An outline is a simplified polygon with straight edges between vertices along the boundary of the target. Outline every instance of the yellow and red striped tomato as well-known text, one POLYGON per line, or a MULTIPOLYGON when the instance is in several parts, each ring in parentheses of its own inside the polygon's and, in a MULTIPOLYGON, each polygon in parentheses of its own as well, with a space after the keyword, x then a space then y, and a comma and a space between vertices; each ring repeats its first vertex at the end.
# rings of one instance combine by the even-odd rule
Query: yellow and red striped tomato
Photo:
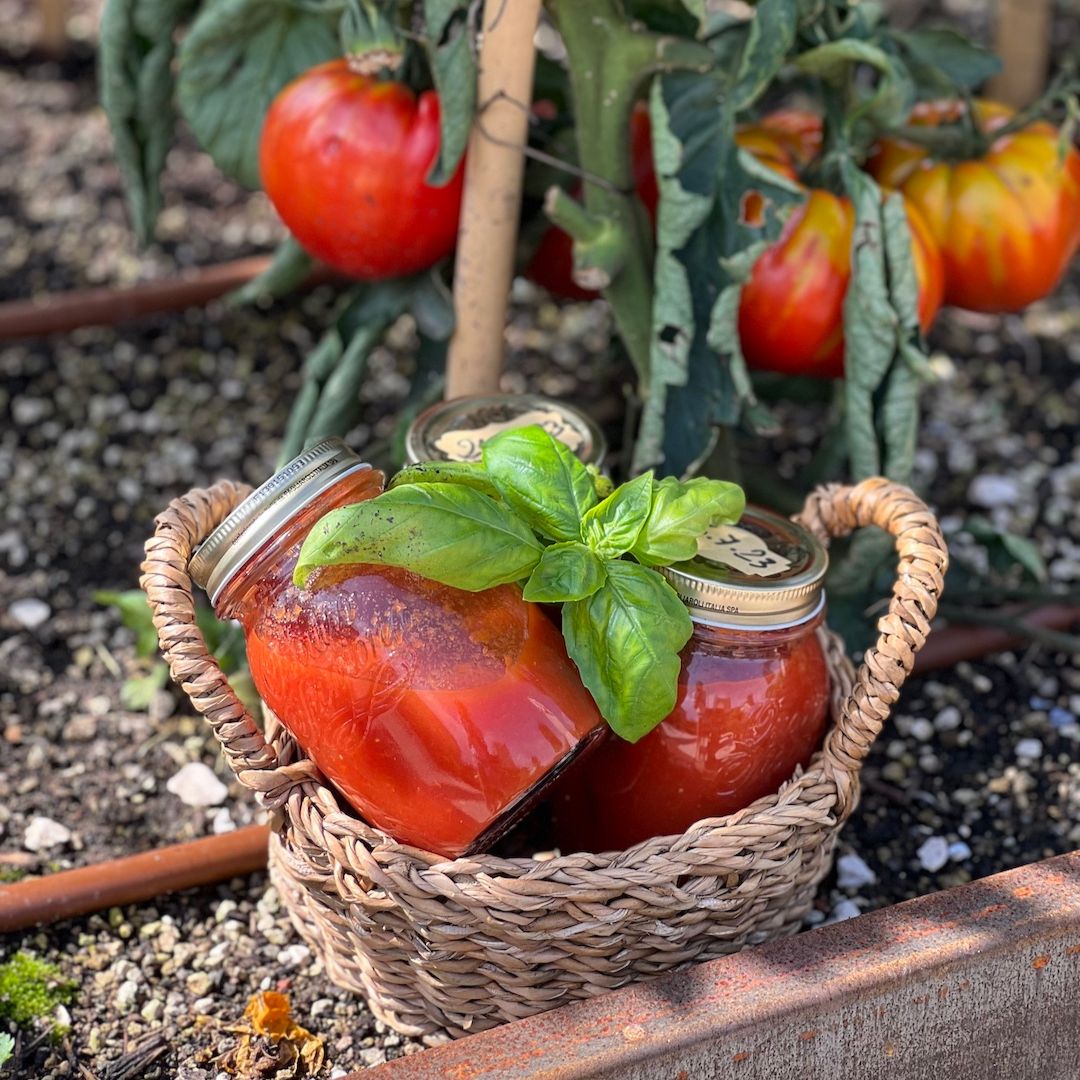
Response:
MULTIPOLYGON (((854 210, 850 200, 820 189, 812 189, 805 203, 791 213, 777 242, 759 258, 742 293, 739 315, 739 335, 748 366, 793 375, 836 377, 843 375, 844 342, 843 329, 843 305, 851 274, 850 256, 854 226, 854 210)), ((930 232, 916 209, 908 202, 906 206, 913 242, 912 252, 919 289, 919 320, 924 330, 928 328, 941 304, 944 285, 941 259, 930 232)))
MULTIPOLYGON (((982 157, 954 162, 934 159, 926 149, 904 140, 885 140, 877 147, 867 167, 883 186, 899 188, 922 214, 941 251, 945 275, 945 302, 983 312, 1016 311, 1053 291, 1080 244, 1080 154, 1072 147, 1062 157, 1058 131, 1049 123, 1037 122, 1014 133, 998 137, 982 157)), ((935 126, 959 118, 965 106, 956 102, 933 102, 916 107, 910 124, 935 126)), ((977 102, 976 115, 983 128, 991 133, 1013 114, 1006 106, 991 102, 977 102)))

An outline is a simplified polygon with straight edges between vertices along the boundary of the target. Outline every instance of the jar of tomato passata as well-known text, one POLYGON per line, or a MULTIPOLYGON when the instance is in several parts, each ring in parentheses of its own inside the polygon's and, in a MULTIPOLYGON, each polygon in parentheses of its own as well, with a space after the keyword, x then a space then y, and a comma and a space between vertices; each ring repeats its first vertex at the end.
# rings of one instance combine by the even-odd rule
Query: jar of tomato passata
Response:
POLYGON ((610 738, 569 773, 559 787, 554 806, 558 841, 563 851, 621 849, 652 836, 680 833, 697 820, 731 813, 778 789, 819 747, 826 725, 830 680, 816 631, 823 617, 826 552, 812 535, 786 518, 749 506, 739 524, 715 527, 701 538, 696 559, 660 570, 686 605, 694 624, 693 636, 683 650, 676 709, 636 744, 610 738))
POLYGON ((607 450, 606 439, 597 424, 583 412, 565 403, 534 394, 496 394, 455 398, 434 404, 416 417, 405 434, 405 453, 407 464, 435 461, 480 461, 483 443, 502 431, 537 424, 561 441, 587 465, 601 466, 607 450))
POLYGON ((243 624, 251 674, 260 695, 328 779, 365 820, 400 841, 451 857, 486 847, 525 811, 533 798, 605 725, 567 656, 561 636, 537 606, 523 601, 519 587, 507 585, 481 593, 459 591, 399 569, 359 564, 323 568, 302 591, 291 580, 300 547, 311 527, 330 510, 374 497, 383 489, 383 475, 362 462, 338 440, 329 440, 302 454, 244 501, 201 546, 190 561, 191 577, 206 589, 217 614, 243 624))

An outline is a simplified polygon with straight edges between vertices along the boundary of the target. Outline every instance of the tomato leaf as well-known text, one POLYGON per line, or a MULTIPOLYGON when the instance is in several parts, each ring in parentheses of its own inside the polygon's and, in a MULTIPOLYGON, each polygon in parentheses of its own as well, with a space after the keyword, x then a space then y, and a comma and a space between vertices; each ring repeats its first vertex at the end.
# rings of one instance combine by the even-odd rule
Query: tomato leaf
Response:
POLYGON ((1044 583, 1049 580, 1049 574, 1044 560, 1037 546, 1029 539, 998 528, 988 519, 980 515, 971 515, 965 520, 963 528, 986 550, 991 568, 999 572, 1006 572, 1014 565, 1019 565, 1027 576, 1037 582, 1044 583))
POLYGON ((200 143, 224 173, 250 188, 259 188, 258 149, 265 114, 274 97, 289 81, 308 69, 340 54, 337 31, 341 5, 293 2, 289 0, 205 0, 179 51, 180 69, 177 87, 180 109, 200 143))
POLYGON ((236 307, 260 301, 282 297, 294 291, 308 278, 314 265, 314 261, 292 236, 288 236, 277 248, 270 266, 250 281, 226 296, 225 301, 227 306, 236 307))
POLYGON ((537 424, 501 432, 482 446, 483 465, 500 494, 531 528, 547 538, 558 541, 576 541, 582 537, 582 519, 597 503, 597 496, 592 478, 583 464, 567 446, 537 424))
POLYGON ((732 293, 718 309, 720 295, 749 269, 733 258, 778 235, 784 209, 804 197, 787 181, 747 162, 736 146, 734 117, 722 77, 677 72, 654 81, 650 102, 656 171, 661 194, 658 220, 650 373, 634 460, 636 470, 655 466, 678 476, 695 467, 711 446, 716 425, 733 426, 757 406, 737 343, 738 296, 732 293), (742 221, 742 203, 750 190, 767 196, 765 220, 760 227, 742 221), (678 416, 678 423, 668 423, 668 416, 678 416))
POLYGON ((585 545, 577 541, 555 544, 547 547, 523 590, 524 599, 531 602, 546 603, 562 603, 585 599, 593 595, 605 582, 607 574, 603 561, 585 545))
POLYGON ((569 654, 604 717, 618 736, 635 743, 664 719, 675 707, 680 666, 679 653, 692 634, 692 624, 687 610, 669 584, 654 570, 625 561, 611 560, 606 563, 607 581, 591 597, 563 605, 563 632, 569 654))
POLYGON ((368 501, 334 510, 315 525, 302 546, 294 574, 295 583, 302 587, 317 567, 353 563, 369 563, 401 567, 428 578, 466 591, 479 591, 529 577, 544 550, 527 526, 506 506, 476 490, 456 484, 428 483, 407 485, 390 490, 368 501))
POLYGON ((581 520, 580 535, 592 550, 602 557, 612 559, 632 550, 649 516, 653 495, 653 473, 649 471, 618 487, 606 498, 587 512, 581 520))
POLYGON ((640 562, 648 566, 665 565, 690 559, 696 555, 699 537, 710 527, 723 523, 736 523, 745 508, 745 495, 739 486, 728 482, 700 477, 683 483, 670 476, 654 483, 652 503, 649 515, 630 553, 640 562))
POLYGON ((926 88, 943 93, 954 93, 957 89, 972 90, 1001 71, 1002 65, 999 57, 952 28, 940 27, 919 29, 907 32, 892 30, 889 35, 898 45, 917 83, 926 88))
POLYGON ((173 66, 176 33, 198 8, 198 0, 107 0, 102 17, 99 48, 99 77, 102 104, 112 130, 115 152, 124 180, 133 229, 140 244, 149 242, 161 204, 159 178, 173 139, 175 123, 173 66))
POLYGON ((875 424, 873 395, 883 381, 896 352, 897 316, 890 303, 883 237, 881 192, 872 179, 849 162, 844 169, 845 187, 854 204, 855 214, 851 259, 852 272, 843 307, 845 346, 844 353, 847 427, 851 466, 856 480, 881 473, 880 452, 875 424))
POLYGON ((416 279, 404 278, 355 287, 349 294, 336 320, 305 360, 302 385, 291 410, 278 460, 279 467, 297 455, 302 449, 330 436, 342 436, 357 422, 361 406, 359 394, 366 373, 368 356, 388 328, 407 310, 412 298, 416 279))
POLYGON ((136 589, 121 592, 104 590, 95 592, 94 597, 96 603, 115 608, 119 614, 123 625, 134 632, 136 636, 135 646, 137 655, 144 658, 156 655, 158 647, 158 636, 148 598, 142 590, 136 589))
POLYGON ((427 29, 427 53, 440 103, 441 140, 439 153, 428 179, 432 185, 438 186, 451 181, 466 149, 476 107, 476 59, 468 15, 470 7, 468 0, 424 0, 424 13, 427 29))
POLYGON ((784 63, 788 52, 794 43, 798 22, 798 0, 759 0, 754 9, 754 15, 749 24, 747 37, 743 48, 731 94, 735 108, 740 110, 754 103, 774 79, 784 63))
POLYGON ((477 462, 439 461, 431 461, 405 466, 391 480, 387 488, 392 489, 408 484, 419 483, 452 483, 470 487, 494 498, 499 498, 500 494, 483 465, 477 462))

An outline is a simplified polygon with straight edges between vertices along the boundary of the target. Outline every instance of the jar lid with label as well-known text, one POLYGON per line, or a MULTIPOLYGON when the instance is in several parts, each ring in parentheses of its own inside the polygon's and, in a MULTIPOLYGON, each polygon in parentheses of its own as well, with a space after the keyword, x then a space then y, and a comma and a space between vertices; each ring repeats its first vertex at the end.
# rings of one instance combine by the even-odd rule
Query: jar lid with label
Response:
POLYGON ((824 604, 823 580, 828 566, 827 552, 811 533, 783 516, 758 507, 748 506, 738 524, 714 526, 700 538, 696 558, 658 569, 679 595, 694 621, 720 627, 771 630, 793 627, 818 615, 824 604))
POLYGON ((607 450, 606 440, 596 423, 581 411, 567 404, 534 394, 498 394, 463 397, 437 403, 418 415, 406 432, 405 453, 407 464, 434 461, 479 461, 484 442, 505 430, 538 424, 566 445, 586 464, 601 465, 607 450))

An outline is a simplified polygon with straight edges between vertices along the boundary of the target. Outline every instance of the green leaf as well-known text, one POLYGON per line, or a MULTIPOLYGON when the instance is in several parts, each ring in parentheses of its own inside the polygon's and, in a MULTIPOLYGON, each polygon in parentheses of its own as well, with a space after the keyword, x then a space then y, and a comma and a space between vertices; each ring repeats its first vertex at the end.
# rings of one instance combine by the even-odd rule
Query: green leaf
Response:
POLYGON ((428 178, 429 183, 438 186, 451 181, 466 149, 476 107, 476 66, 475 45, 468 20, 469 0, 424 0, 424 14, 427 27, 426 48, 440 104, 441 137, 439 154, 428 178))
POLYGON ((237 307, 263 300, 279 298, 292 292, 305 282, 311 273, 315 262, 290 235, 277 248, 270 266, 260 274, 225 297, 225 304, 230 307, 237 307))
POLYGON ((787 54, 794 43, 797 27, 797 0, 759 0, 754 9, 754 16, 750 23, 747 37, 736 73, 735 82, 731 92, 734 107, 741 110, 753 104, 775 78, 783 65, 787 54))
POLYGON ((880 451, 875 421, 873 396, 883 381, 896 353, 897 335, 897 317, 890 300, 884 248, 881 192, 872 179, 849 162, 844 169, 845 185, 856 209, 851 258, 852 273, 844 303, 846 417, 851 466, 856 480, 881 473, 880 451))
POLYGON ((700 477, 682 483, 671 476, 654 483, 652 506, 644 527, 630 553, 640 562, 649 566, 665 565, 690 559, 696 555, 699 537, 710 527, 723 523, 736 523, 745 508, 745 495, 740 487, 728 482, 700 477))
POLYGON ((140 712, 145 711, 149 708, 155 694, 168 683, 168 668, 164 662, 160 661, 154 663, 147 675, 128 678, 122 683, 120 692, 121 702, 128 710, 140 712))
POLYGON ((529 577, 540 558, 543 548, 526 525, 507 507, 476 490, 455 484, 412 484, 390 490, 369 501, 335 510, 318 522, 304 541, 294 574, 295 583, 302 587, 319 566, 359 563, 370 563, 402 567, 428 578, 463 590, 478 591, 529 577))
POLYGON ((202 146, 225 174, 252 188, 259 188, 258 148, 265 114, 274 97, 290 80, 320 63, 340 55, 337 27, 342 5, 296 0, 205 0, 180 49, 177 91, 181 111, 202 146))
POLYGON ((148 657, 156 655, 158 647, 158 637, 148 599, 144 592, 136 589, 121 592, 104 590, 95 592, 94 597, 96 603, 115 608, 119 613, 124 626, 134 631, 136 635, 135 645, 137 654, 141 657, 148 657))
POLYGON ((494 498, 499 498, 500 494, 483 465, 478 462, 432 461, 405 466, 390 481, 387 489, 393 489, 407 484, 422 483, 452 483, 470 487, 494 498))
POLYGON ((173 67, 176 32, 198 8, 198 0, 107 0, 102 16, 99 46, 99 84, 102 104, 112 131, 115 151, 124 181, 134 231, 140 244, 149 242, 162 201, 158 180, 172 143, 175 124, 173 67))
POLYGON ((555 544, 547 547, 523 590, 524 599, 531 602, 546 603, 560 603, 585 599, 593 595, 606 581, 607 573, 603 561, 584 544, 575 541, 555 544))
POLYGON ((954 29, 942 27, 919 29, 908 32, 893 30, 890 35, 899 45, 917 82, 921 85, 946 93, 960 90, 973 90, 1001 71, 1001 61, 996 55, 954 29))
POLYGON ((613 559, 632 549, 649 515, 653 496, 653 474, 651 470, 616 488, 607 498, 587 512, 582 519, 580 535, 592 550, 604 558, 613 559))
POLYGON ((219 619, 211 609, 201 605, 196 608, 196 621, 208 650, 214 657, 225 674, 228 675, 247 667, 244 630, 237 621, 219 619))
POLYGON ((302 385, 291 410, 278 459, 279 467, 293 458, 304 448, 328 437, 344 435, 357 421, 361 410, 360 393, 370 353, 386 331, 409 308, 416 282, 416 278, 401 278, 360 286, 351 290, 337 319, 305 360, 302 385))
POLYGON ((563 605, 563 632, 568 652, 606 721, 619 736, 635 743, 669 715, 676 703, 681 650, 692 634, 692 623, 685 607, 668 583, 656 571, 624 561, 612 560, 607 563, 607 582, 590 598, 563 605))
POLYGON ((571 450, 539 425, 529 425, 501 432, 482 446, 483 465, 499 492, 513 510, 538 533, 556 541, 575 541, 582 537, 582 518, 598 503, 593 481, 586 468, 571 450))
POLYGON ((0 1033, 0 1067, 2 1067, 12 1058, 14 1050, 14 1040, 12 1036, 6 1033, 0 1033))
POLYGON ((1035 581, 1043 583, 1049 580, 1049 574, 1044 560, 1037 546, 1029 539, 999 528, 988 519, 980 515, 971 515, 965 521, 964 528, 987 552, 991 568, 1000 573, 1006 572, 1014 565, 1019 565, 1027 575, 1035 581))

